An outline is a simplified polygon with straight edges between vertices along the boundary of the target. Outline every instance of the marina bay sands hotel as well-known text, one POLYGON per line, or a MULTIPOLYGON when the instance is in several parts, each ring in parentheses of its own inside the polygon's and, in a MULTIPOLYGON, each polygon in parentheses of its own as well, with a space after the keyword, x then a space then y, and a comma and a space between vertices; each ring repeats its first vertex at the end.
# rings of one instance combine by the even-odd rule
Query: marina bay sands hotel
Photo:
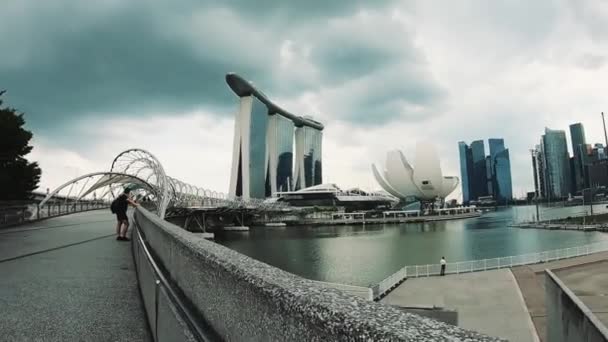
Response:
POLYGON ((235 126, 229 196, 234 197, 241 197, 245 199, 270 197, 278 192, 297 190, 322 183, 322 133, 324 126, 311 118, 294 115, 275 104, 249 82, 235 73, 226 74, 226 82, 239 98, 239 107, 235 119, 235 126))

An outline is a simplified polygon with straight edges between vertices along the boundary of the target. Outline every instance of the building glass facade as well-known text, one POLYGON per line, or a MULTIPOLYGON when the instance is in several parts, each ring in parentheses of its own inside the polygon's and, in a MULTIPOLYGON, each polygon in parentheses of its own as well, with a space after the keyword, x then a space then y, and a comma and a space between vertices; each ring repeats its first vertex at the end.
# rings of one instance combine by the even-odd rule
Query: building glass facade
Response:
POLYGON ((462 180, 463 203, 467 204, 471 201, 476 201, 481 197, 491 196, 496 200, 502 202, 508 201, 512 199, 512 187, 510 167, 509 150, 505 148, 503 139, 489 139, 490 155, 486 156, 483 140, 472 141, 470 147, 464 142, 459 142, 460 167, 462 180))
POLYGON ((478 140, 472 142, 470 146, 471 150, 472 159, 473 165, 473 170, 472 177, 469 178, 471 185, 472 192, 471 197, 472 200, 477 200, 481 196, 487 196, 488 194, 486 160, 484 144, 483 140, 478 140))
POLYGON ((265 104, 254 97, 252 105, 251 116, 249 130, 249 165, 246 165, 250 174, 249 189, 250 197, 255 198, 265 198, 265 179, 266 143, 266 134, 268 122, 268 110, 265 104))
POLYGON ((322 136, 323 124, 308 117, 298 116, 283 109, 272 102, 249 82, 234 73, 226 75, 226 81, 239 99, 239 108, 235 116, 230 181, 228 194, 231 198, 238 197, 245 199, 273 196, 277 192, 293 191, 295 179, 304 187, 322 183, 322 136), (295 126, 299 127, 296 131, 295 126))
POLYGON ((583 124, 579 123, 574 124, 570 125, 570 132, 573 156, 572 177, 572 192, 575 193, 582 191, 587 185, 589 183, 585 173, 586 155, 585 151, 586 141, 583 124))
POLYGON ((294 191, 315 185, 322 184, 322 131, 316 129, 308 126, 296 127, 295 137, 296 149, 296 165, 294 185, 294 191))
POLYGON ((534 168, 535 190, 537 198, 541 199, 547 197, 547 185, 545 177, 546 176, 546 172, 544 154, 542 148, 542 139, 541 144, 537 145, 532 152, 533 164, 534 168))
POLYGON ((561 130, 553 130, 546 128, 545 133, 542 137, 543 152, 545 164, 545 178, 547 185, 547 197, 550 199, 558 199, 568 197, 571 189, 570 182, 570 164, 565 132, 561 130))
POLYGON ((500 138, 492 138, 488 140, 489 144, 491 161, 490 168, 490 174, 489 179, 491 179, 492 189, 490 194, 499 202, 504 202, 512 200, 512 188, 510 164, 509 150, 505 148, 504 139, 500 138))
POLYGON ((276 192, 291 191, 291 181, 293 177, 294 122, 282 116, 276 114, 270 116, 269 120, 267 136, 267 151, 268 155, 267 160, 266 185, 266 196, 270 196, 276 192))
POLYGON ((510 162, 509 149, 504 149, 495 155, 493 159, 494 175, 495 196, 496 200, 500 202, 504 202, 512 200, 512 184, 510 162))
POLYGON ((469 176, 472 172, 473 167, 472 163, 472 159, 471 150, 465 142, 462 141, 458 143, 459 148, 460 164, 461 179, 463 202, 464 204, 468 204, 471 199, 471 192, 470 185, 469 176))

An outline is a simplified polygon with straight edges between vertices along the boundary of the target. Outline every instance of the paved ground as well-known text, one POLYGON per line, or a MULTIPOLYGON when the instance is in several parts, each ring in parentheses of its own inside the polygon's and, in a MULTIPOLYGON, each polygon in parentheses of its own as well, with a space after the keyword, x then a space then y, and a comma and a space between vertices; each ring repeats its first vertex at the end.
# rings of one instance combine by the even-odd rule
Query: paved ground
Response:
POLYGON ((532 342, 537 341, 535 330, 514 277, 509 269, 453 275, 443 277, 410 278, 380 301, 390 304, 403 306, 426 305, 435 305, 458 311, 458 325, 464 328, 481 332, 492 336, 504 338, 514 342, 532 342))
POLYGON ((607 327, 608 325, 608 260, 592 263, 560 270, 554 272, 559 278, 607 327))
POLYGON ((608 260, 608 252, 602 252, 580 257, 565 259, 546 263, 515 267, 511 270, 517 281, 524 298, 531 317, 541 341, 546 341, 546 319, 545 296, 545 280, 544 269, 551 269, 557 272, 563 272, 570 269, 575 270, 583 265, 596 263, 604 260, 608 260))
POLYGON ((138 290, 129 243, 114 240, 114 220, 107 209, 55 218, 16 228, 0 230, 0 340, 20 341, 151 341, 138 290))

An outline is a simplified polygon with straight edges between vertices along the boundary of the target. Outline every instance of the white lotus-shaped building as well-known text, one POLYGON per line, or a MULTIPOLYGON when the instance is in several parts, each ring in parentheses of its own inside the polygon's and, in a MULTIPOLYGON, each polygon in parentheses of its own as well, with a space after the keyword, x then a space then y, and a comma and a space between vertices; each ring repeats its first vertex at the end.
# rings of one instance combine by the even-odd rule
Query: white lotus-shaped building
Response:
POLYGON ((459 180, 457 177, 447 176, 442 175, 439 158, 435 147, 430 143, 423 143, 419 142, 416 146, 415 165, 415 169, 409 164, 401 151, 397 150, 392 150, 387 153, 385 168, 379 168, 372 163, 372 169, 375 179, 385 191, 398 198, 403 199, 410 197, 414 197, 420 200, 433 200, 437 198, 444 198, 450 194, 458 186, 459 180))

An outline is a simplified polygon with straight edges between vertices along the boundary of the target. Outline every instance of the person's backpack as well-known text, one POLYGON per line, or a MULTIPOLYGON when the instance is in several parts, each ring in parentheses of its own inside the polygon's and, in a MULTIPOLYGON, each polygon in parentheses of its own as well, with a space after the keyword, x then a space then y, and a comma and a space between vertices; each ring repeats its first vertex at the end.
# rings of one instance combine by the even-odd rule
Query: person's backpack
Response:
POLYGON ((110 206, 110 209, 113 214, 115 214, 117 210, 118 202, 118 198, 117 198, 115 199, 114 199, 110 206))

